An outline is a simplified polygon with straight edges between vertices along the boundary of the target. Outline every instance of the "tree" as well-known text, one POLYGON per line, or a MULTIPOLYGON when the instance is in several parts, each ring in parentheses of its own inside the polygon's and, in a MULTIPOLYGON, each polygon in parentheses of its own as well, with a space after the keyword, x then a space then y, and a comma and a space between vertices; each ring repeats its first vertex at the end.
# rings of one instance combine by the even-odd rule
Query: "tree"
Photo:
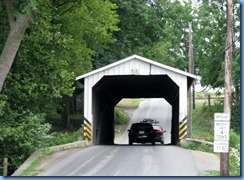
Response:
MULTIPOLYGON (((194 24, 193 31, 194 29, 193 40, 194 48, 195 66, 197 75, 201 76, 201 86, 209 86, 215 88, 224 87, 224 58, 225 52, 223 51, 223 47, 225 43, 226 27, 226 17, 225 13, 226 5, 224 0, 220 1, 215 0, 210 2, 203 2, 199 4, 199 7, 194 10, 194 17, 195 15, 193 26, 194 24)), ((234 1, 234 19, 233 28, 235 33, 233 37, 233 53, 233 64, 235 64, 234 73, 235 71, 233 78, 235 79, 233 82, 238 94, 239 90, 240 82, 240 47, 239 49, 240 42, 239 38, 240 34, 240 18, 239 20, 240 8, 239 1, 234 1)))
POLYGON ((119 16, 120 21, 118 25, 120 29, 120 31, 113 33, 113 36, 117 41, 111 45, 107 47, 100 45, 97 50, 95 57, 94 65, 95 69, 115 61, 126 57, 127 56, 134 54, 142 55, 145 50, 145 46, 149 46, 153 44, 157 39, 160 39, 161 34, 164 24, 160 14, 145 0, 140 1, 136 0, 128 1, 117 0, 112 2, 117 4, 118 8, 117 12, 119 16))
MULTIPOLYGON (((17 3, 13 3, 14 7, 18 9, 24 16, 30 11, 32 20, 26 29, 11 66, 2 88, 0 95, 0 150, 1 148, 0 160, 4 157, 8 156, 11 163, 10 175, 35 149, 42 147, 42 143, 51 127, 48 120, 59 113, 62 114, 66 109, 62 105, 66 103, 65 98, 71 96, 74 90, 75 75, 79 75, 91 70, 91 56, 94 52, 94 47, 98 44, 105 44, 113 41, 109 34, 116 29, 117 17, 115 11, 116 7, 108 1, 94 1, 90 8, 90 1, 65 1, 51 1, 49 0, 37 1, 33 4, 35 11, 22 9, 26 3, 22 0, 17 3), (81 19, 86 16, 86 18, 72 23, 73 18, 81 19), (99 29, 91 33, 95 26, 99 29), (105 17, 99 17, 100 13, 105 17), (74 7, 71 5, 75 3, 74 7)), ((0 37, 0 50, 4 49, 4 42, 8 33, 9 28, 7 22, 6 5, 0 2, 1 25, 1 29, 4 30, 0 37)), ((60 119, 56 118, 55 123, 60 122, 60 119)))
POLYGON ((27 28, 31 22, 32 18, 32 15, 31 10, 33 10, 34 6, 35 0, 31 0, 26 2, 18 1, 14 4, 12 0, 5 0, 6 11, 10 28, 9 34, 7 39, 0 57, 0 92, 2 91, 2 87, 5 80, 14 60, 14 59, 24 35, 27 28), (17 6, 18 8, 19 6, 19 11, 18 11, 16 16, 14 16, 15 11, 17 6))
POLYGON ((92 1, 84 1, 83 3, 72 8, 72 11, 66 11, 66 9, 70 9, 70 5, 66 4, 61 6, 57 4, 53 4, 58 8, 57 10, 57 14, 60 14, 58 22, 62 25, 60 31, 61 34, 65 35, 69 35, 72 40, 68 45, 68 47, 58 52, 58 56, 67 59, 69 66, 69 70, 74 72, 76 76, 80 75, 89 71, 92 70, 92 65, 91 63, 92 57, 97 49, 98 46, 107 46, 107 44, 112 44, 115 40, 111 34, 119 30, 117 26, 118 20, 118 16, 116 13, 117 6, 109 1, 103 1, 101 5, 101 0, 94 0, 92 1))
POLYGON ((105 65, 133 54, 136 54, 159 61, 160 62, 183 70, 187 70, 187 61, 188 31, 187 33, 188 25, 192 18, 191 13, 191 7, 188 3, 184 6, 178 1, 167 1, 159 0, 155 1, 141 0, 136 0, 128 1, 118 0, 113 2, 116 3, 118 7, 118 11, 120 21, 118 25, 120 29, 120 31, 114 33, 113 36, 117 41, 107 48, 102 46, 99 47, 95 56, 94 67, 98 68, 105 65))
POLYGON ((161 39, 152 46, 151 46, 147 52, 151 53, 150 57, 164 64, 166 64, 179 69, 187 71, 188 67, 188 32, 189 32, 188 28, 189 22, 193 21, 191 2, 183 4, 179 1, 157 1, 161 3, 160 4, 160 13, 162 17, 165 22, 164 28, 162 30, 162 35, 161 39))
MULTIPOLYGON (((99 44, 105 44, 109 42, 113 42, 111 35, 111 32, 118 30, 117 25, 117 17, 115 10, 117 7, 108 0, 101 2, 97 0, 91 1, 75 1, 61 0, 59 1, 52 1, 52 6, 56 8, 54 11, 58 13, 53 21, 55 23, 65 21, 63 28, 64 33, 67 32, 73 40, 73 48, 81 47, 74 53, 75 57, 72 59, 78 59, 82 56, 78 55, 83 53, 83 57, 80 59, 87 60, 91 60, 91 57, 94 53, 95 46, 99 44), (81 22, 85 26, 79 26, 81 22), (82 30, 81 32, 77 31, 73 30, 82 30), (80 40, 80 43, 76 43, 80 40), (72 27, 74 27, 72 31, 72 27)), ((29 25, 33 22, 35 22, 36 14, 39 14, 41 5, 50 4, 50 0, 42 1, 31 0, 29 1, 20 0, 14 3, 12 0, 6 0, 3 5, 0 1, 2 7, 4 4, 10 28, 8 37, 5 44, 0 57, 0 91, 1 93, 3 84, 12 65, 20 44, 29 25)), ((71 67, 78 67, 76 63, 70 61, 70 65, 74 65, 71 67)), ((81 65, 89 66, 87 63, 81 65)), ((69 43, 70 50, 72 48, 69 43)), ((75 52, 74 48, 71 52, 75 52)), ((85 72, 79 72, 80 74, 85 72)))

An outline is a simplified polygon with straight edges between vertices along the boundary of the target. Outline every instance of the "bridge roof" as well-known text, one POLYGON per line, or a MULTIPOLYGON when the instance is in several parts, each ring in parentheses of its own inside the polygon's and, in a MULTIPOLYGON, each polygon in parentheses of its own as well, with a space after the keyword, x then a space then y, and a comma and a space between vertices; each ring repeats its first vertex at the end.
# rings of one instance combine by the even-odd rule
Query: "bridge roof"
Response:
POLYGON ((100 72, 110 68, 112 68, 118 65, 126 62, 135 59, 146 62, 147 63, 157 66, 161 68, 166 69, 173 72, 187 77, 192 79, 196 79, 196 76, 193 74, 177 69, 166 65, 149 59, 138 55, 133 55, 115 62, 108 65, 92 71, 88 73, 81 75, 77 77, 76 76, 76 80, 81 80, 85 78, 93 75, 100 72))

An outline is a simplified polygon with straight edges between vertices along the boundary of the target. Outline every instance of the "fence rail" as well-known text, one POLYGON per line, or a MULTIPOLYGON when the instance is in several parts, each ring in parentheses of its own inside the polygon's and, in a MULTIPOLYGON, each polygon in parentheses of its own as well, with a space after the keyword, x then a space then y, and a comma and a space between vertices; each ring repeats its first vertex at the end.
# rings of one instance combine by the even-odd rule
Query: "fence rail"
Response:
POLYGON ((220 97, 212 96, 209 95, 205 97, 196 97, 195 99, 195 103, 200 104, 198 103, 202 104, 206 103, 210 108, 211 104, 211 103, 218 102, 220 102, 224 100, 224 97, 220 97))

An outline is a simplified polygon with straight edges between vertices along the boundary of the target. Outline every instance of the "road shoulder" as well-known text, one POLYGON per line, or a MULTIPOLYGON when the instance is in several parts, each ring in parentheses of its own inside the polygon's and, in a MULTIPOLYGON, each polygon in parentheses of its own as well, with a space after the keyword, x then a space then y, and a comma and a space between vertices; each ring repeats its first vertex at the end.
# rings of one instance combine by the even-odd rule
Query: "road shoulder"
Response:
POLYGON ((197 151, 189 150, 192 156, 194 157, 196 165, 196 169, 198 170, 198 174, 199 173, 210 171, 219 171, 220 169, 220 160, 219 156, 212 153, 203 152, 201 151, 197 151))

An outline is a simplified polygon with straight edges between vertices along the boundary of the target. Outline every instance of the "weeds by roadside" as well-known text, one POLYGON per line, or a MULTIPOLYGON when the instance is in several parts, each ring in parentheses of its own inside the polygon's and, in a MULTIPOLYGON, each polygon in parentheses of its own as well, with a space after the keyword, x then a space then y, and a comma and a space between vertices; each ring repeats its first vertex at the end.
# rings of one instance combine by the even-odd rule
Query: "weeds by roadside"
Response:
MULTIPOLYGON (((209 107, 205 105, 196 107, 193 112, 193 122, 192 126, 193 132, 193 137, 196 138, 203 139, 207 141, 213 142, 214 140, 214 126, 213 121, 214 113, 217 112, 221 112, 223 109, 223 105, 219 104, 215 104, 215 106, 213 106, 209 107)), ((233 129, 238 129, 237 125, 233 123, 232 128, 234 128, 230 130, 230 145, 229 160, 230 176, 240 176, 240 134, 233 129)), ((196 143, 192 141, 191 142, 185 143, 181 143, 182 147, 187 149, 196 150, 213 153, 213 147, 203 143, 196 143)), ((200 174, 200 176, 219 176, 219 172, 208 172, 200 174)), ((230 122, 240 122, 235 119, 238 119, 237 115, 233 116, 232 117, 232 121, 230 122)))
POLYGON ((36 169, 38 165, 39 165, 41 161, 45 156, 52 155, 54 152, 49 149, 50 148, 45 148, 42 152, 41 156, 40 156, 35 160, 31 163, 31 165, 20 175, 23 176, 35 176, 41 172, 42 172, 42 169, 36 170, 38 169, 36 169))

